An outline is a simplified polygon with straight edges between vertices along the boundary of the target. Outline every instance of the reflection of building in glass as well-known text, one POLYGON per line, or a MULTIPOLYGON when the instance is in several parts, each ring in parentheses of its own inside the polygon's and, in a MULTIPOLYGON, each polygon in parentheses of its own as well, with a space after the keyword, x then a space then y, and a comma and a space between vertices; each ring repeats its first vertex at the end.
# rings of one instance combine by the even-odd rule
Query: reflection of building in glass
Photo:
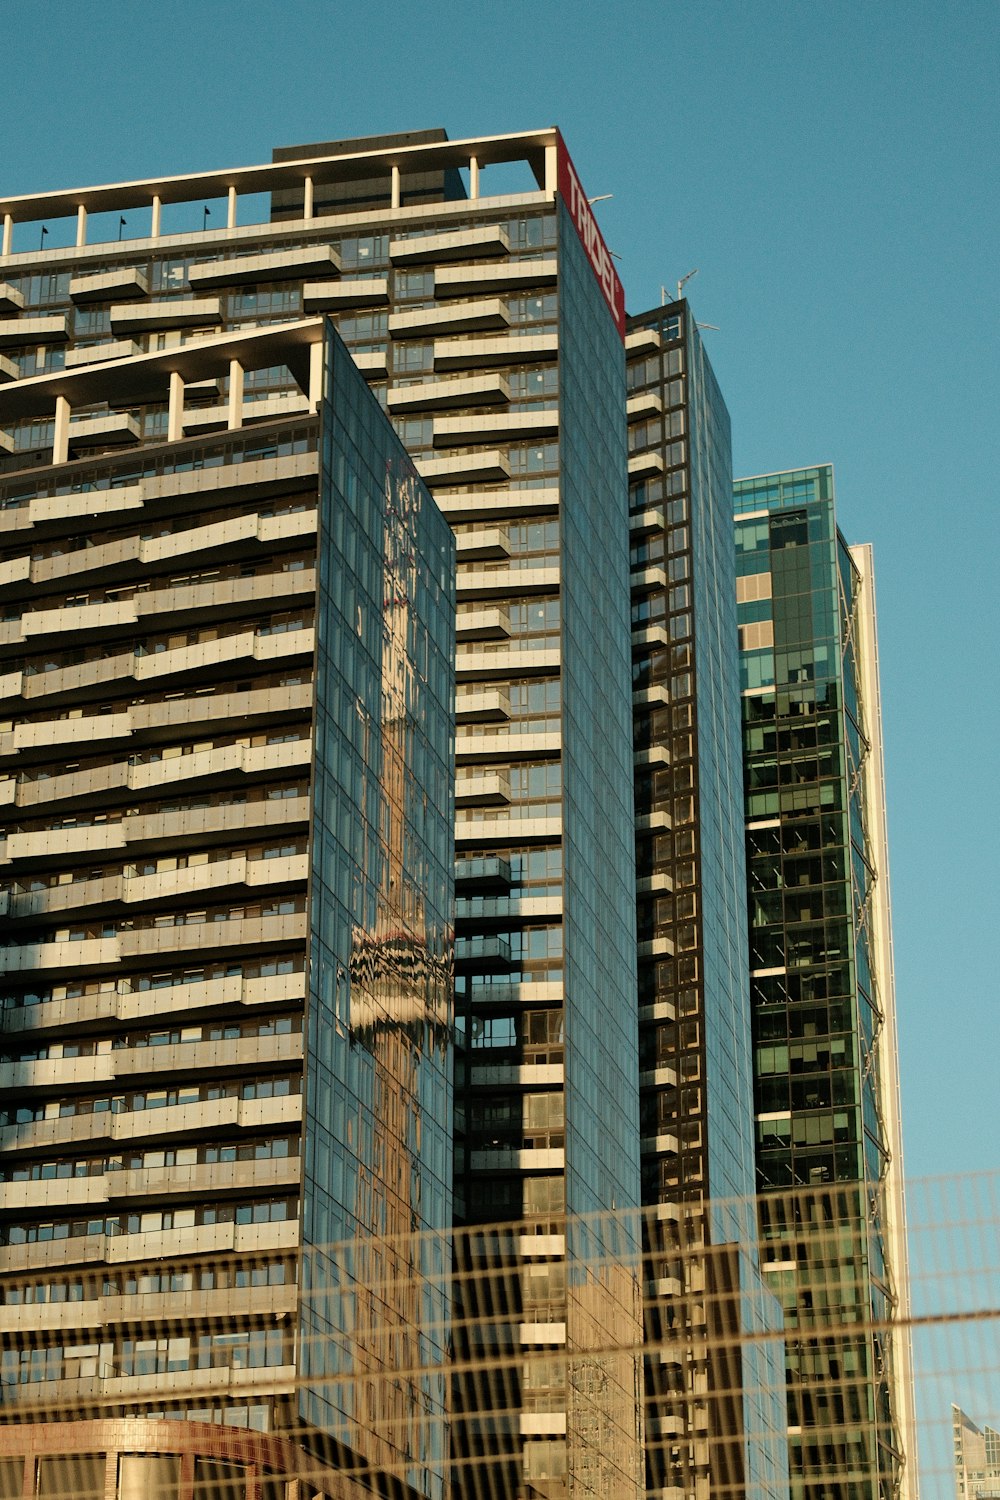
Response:
POLYGON ((789 1455, 793 1495, 819 1500, 834 1486, 844 1500, 884 1500, 915 1485, 909 1333, 892 1323, 907 1316, 908 1298, 873 576, 869 547, 849 547, 836 526, 832 468, 819 467, 736 482, 737 588, 742 654, 757 1151, 763 1270, 785 1309, 787 1340, 789 1455), (839 1277, 831 1278, 827 1235, 839 1238, 839 1277), (786 1191, 812 1187, 806 1212, 786 1191))
POLYGON ((1000 1432, 987 1425, 981 1431, 960 1407, 952 1405, 952 1418, 955 1488, 955 1500, 993 1500, 1000 1495, 1000 1432))
MULTIPOLYGON (((61 1445, 93 1453, 93 1494, 105 1495, 105 1454, 121 1496, 242 1495, 249 1479, 350 1466, 358 1480, 390 1468, 419 1496, 442 1492, 446 1402, 444 1281, 421 1282, 382 1251, 389 1236, 450 1225, 450 927, 453 544, 449 530, 343 346, 321 319, 214 336, 101 364, 82 336, 100 323, 89 301, 73 302, 78 267, 41 282, 25 271, 18 295, 67 298, 65 368, 9 384, 0 398, 5 423, 34 440, 3 463, 6 724, 0 747, 8 771, 2 1080, 3 1413, 26 1426, 3 1434, 5 1496, 30 1440, 40 1494, 58 1493, 61 1445), (419 1376, 325 1388, 315 1336, 348 1271, 358 1277, 352 1317, 323 1348, 334 1365, 345 1344, 374 1378, 403 1359, 419 1376), (277 412, 235 397, 275 371, 289 388, 277 412), (330 1276, 316 1245, 355 1236, 357 1263, 330 1276), (125 410, 135 431, 126 447, 110 432, 125 410), (212 420, 186 401, 208 395, 212 420), (276 1435, 300 1434, 299 1456, 276 1435), (57 450, 35 454, 41 431, 57 450), (377 1320, 362 1304, 379 1292, 377 1320), (72 1411, 92 1419, 59 1428, 72 1411)), ((152 248, 142 277, 161 278, 164 263, 152 248)), ((85 1465, 67 1492, 91 1494, 85 1465)))
MULTIPOLYGON (((270 818, 299 817, 293 858, 307 858, 308 887, 289 885, 297 942, 310 950, 305 1053, 304 1327, 353 1337, 374 1369, 388 1352, 377 1336, 377 1285, 393 1286, 393 1316, 412 1331, 392 1351, 404 1364, 439 1325, 441 1307, 414 1301, 386 1246, 400 1230, 448 1219, 453 1117, 456 1219, 474 1224, 526 1216, 532 1231, 503 1248, 511 1266, 497 1339, 526 1348, 522 1377, 499 1417, 480 1418, 478 1396, 457 1389, 456 1455, 507 1454, 510 1486, 606 1488, 598 1453, 611 1453, 623 1496, 640 1485, 634 1354, 626 1377, 612 1359, 590 1378, 595 1327, 634 1350, 639 1332, 637 1241, 621 1263, 627 1286, 591 1269, 604 1250, 599 1231, 566 1230, 565 1216, 639 1205, 623 313, 621 287, 556 130, 451 143, 438 131, 282 150, 263 167, 4 201, 2 345, 10 384, 0 406, 12 477, 39 453, 59 466, 93 455, 144 485, 145 448, 200 442, 196 464, 233 448, 232 430, 251 426, 253 463, 271 474, 270 424, 305 413, 317 390, 293 359, 250 356, 269 324, 286 324, 293 345, 316 313, 328 313, 457 534, 457 1076, 452 1117, 445 1044, 449 1005, 440 988, 445 907, 436 880, 451 847, 439 821, 452 807, 439 747, 414 734, 426 694, 447 695, 432 599, 421 636, 395 590, 423 576, 411 552, 421 553, 440 592, 456 574, 423 509, 415 535, 402 485, 394 489, 392 577, 373 578, 370 549, 380 550, 387 475, 375 408, 330 416, 341 456, 319 445, 323 484, 377 486, 379 523, 358 511, 359 533, 330 536, 352 584, 342 590, 318 569, 314 779, 270 818), (25 225, 71 215, 75 242, 62 251, 24 249, 25 225), (578 1444, 568 1414, 584 1381, 604 1396, 604 1415, 578 1444), (320 1246, 362 1227, 371 1236, 358 1263, 324 1259, 320 1246), (149 238, 102 243, 100 214, 146 221, 149 238), (241 225, 244 197, 272 194, 272 218, 241 225), (493 167, 503 167, 503 196, 489 196, 493 167), (343 827, 343 800, 361 817, 343 827), (201 206, 223 197, 210 223, 201 206)), ((336 1414, 322 1391, 344 1355, 335 1342, 302 1358, 306 1415, 377 1467, 394 1441, 412 1447, 406 1403, 417 1394, 433 1408, 443 1392, 404 1382, 389 1413, 363 1385, 336 1414)), ((225 652, 184 619, 185 650, 214 683, 226 674, 225 652)), ((439 1457, 430 1438, 405 1477, 420 1490, 439 1457)), ((185 880, 153 863, 150 900, 185 880)), ((82 589, 64 597, 67 611, 115 602, 82 589)), ((302 685, 280 677, 266 701, 268 715, 302 685)), ((297 521, 264 517, 265 546, 297 521)), ((182 557, 191 588, 202 587, 202 558, 182 557)), ((255 676, 240 663, 232 692, 254 692, 255 676)), ((183 508, 184 483, 170 480, 169 506, 183 508)), ((195 726, 192 755, 211 737, 195 726)))
POLYGON ((676 1360, 666 1363, 658 1349, 647 1361, 647 1484, 658 1493, 781 1496, 787 1487, 783 1434, 784 1375, 779 1346, 754 1337, 781 1328, 781 1311, 761 1282, 752 1209, 754 1183, 739 695, 739 671, 731 513, 732 482, 729 416, 686 301, 628 319, 628 385, 633 675, 634 690, 643 1202, 648 1207, 648 1284, 657 1294, 646 1314, 650 1341, 676 1340, 676 1360))

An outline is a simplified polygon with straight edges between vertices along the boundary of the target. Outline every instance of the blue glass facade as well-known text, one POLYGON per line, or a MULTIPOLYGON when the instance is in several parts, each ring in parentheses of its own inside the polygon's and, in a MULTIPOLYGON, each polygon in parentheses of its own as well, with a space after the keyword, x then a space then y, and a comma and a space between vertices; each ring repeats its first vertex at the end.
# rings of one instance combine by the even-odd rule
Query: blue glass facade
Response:
POLYGON ((441 1493, 445 1448, 444 1415, 446 1334, 443 1243, 413 1231, 447 1229, 451 1221, 451 922, 454 544, 449 530, 338 338, 326 345, 327 381, 321 412, 321 468, 305 1110, 305 1168, 303 1198, 302 1415, 370 1463, 404 1474, 418 1493, 441 1493), (410 1367, 425 1372, 399 1381, 374 1378, 387 1370, 410 1367), (361 1365, 373 1379, 336 1383, 361 1365))
POLYGON ((884 1207, 890 1152, 879 1044, 884 1022, 873 972, 874 859, 866 802, 869 752, 858 649, 860 576, 836 523, 832 468, 822 466, 739 481, 735 486, 739 608, 743 653, 747 841, 750 881, 750 957, 758 1134, 756 1150, 764 1269, 782 1302, 790 1329, 820 1327, 832 1302, 842 1336, 789 1339, 787 1354, 789 1445, 793 1495, 809 1500, 836 1488, 848 1500, 890 1495, 897 1482, 900 1443, 893 1410, 891 1321, 895 1294, 884 1207), (825 1225, 840 1243, 840 1286, 831 1293, 822 1246, 803 1226, 825 1225))
POLYGON ((560 470, 563 738, 563 786, 566 1097, 566 1208, 573 1216, 618 1210, 616 1220, 567 1220, 567 1318, 570 1494, 627 1496, 640 1493, 639 1412, 635 1398, 640 1362, 632 1353, 641 1340, 638 1115, 636 969, 626 450, 623 347, 569 215, 561 204, 559 222, 561 278, 559 310, 561 459, 560 470), (608 1357, 609 1344, 626 1352, 608 1357))
POLYGON ((632 456, 632 605, 636 732, 643 1174, 650 1279, 664 1301, 647 1309, 647 1334, 653 1344, 685 1328, 688 1367, 705 1366, 687 1392, 684 1374, 666 1374, 656 1356, 646 1363, 651 1435, 647 1442, 647 1484, 699 1491, 708 1485, 734 1493, 780 1497, 785 1491, 783 1377, 764 1340, 781 1330, 781 1311, 761 1281, 756 1251, 752 1095, 739 704, 739 666, 732 545, 730 428, 728 412, 686 302, 632 318, 629 443, 632 456), (706 1350, 697 1297, 708 1286, 715 1347, 706 1350), (706 1458, 696 1435, 707 1420, 718 1436, 706 1458), (731 1359, 722 1350, 739 1342, 740 1353, 731 1359))
POLYGON ((560 310, 562 682, 563 716, 564 921, 567 1073, 567 1210, 575 1214, 636 1206, 639 1200, 635 910, 629 659, 627 497, 623 351, 592 270, 565 209, 560 210, 561 267, 560 310))

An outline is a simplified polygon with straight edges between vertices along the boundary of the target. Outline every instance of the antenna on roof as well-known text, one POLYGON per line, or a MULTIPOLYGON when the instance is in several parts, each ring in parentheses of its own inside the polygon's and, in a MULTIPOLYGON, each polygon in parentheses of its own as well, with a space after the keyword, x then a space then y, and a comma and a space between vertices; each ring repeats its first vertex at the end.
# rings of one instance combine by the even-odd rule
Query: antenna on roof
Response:
POLYGON ((695 268, 684 276, 677 282, 676 289, 676 300, 681 301, 683 294, 683 289, 687 282, 699 273, 698 268, 695 268))

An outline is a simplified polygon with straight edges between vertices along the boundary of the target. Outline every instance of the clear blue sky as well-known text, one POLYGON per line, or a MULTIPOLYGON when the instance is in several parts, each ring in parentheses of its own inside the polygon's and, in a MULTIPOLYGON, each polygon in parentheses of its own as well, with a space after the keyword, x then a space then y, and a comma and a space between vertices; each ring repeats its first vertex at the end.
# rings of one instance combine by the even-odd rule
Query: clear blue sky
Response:
POLYGON ((740 475, 830 460, 836 465, 840 520, 850 539, 875 543, 879 600, 907 1172, 911 1176, 995 1167, 998 1162, 998 779, 997 606, 998 220, 1000 5, 994 0, 751 0, 632 0, 625 6, 586 0, 450 0, 373 4, 314 0, 180 0, 156 8, 132 0, 7 0, 0 191, 17 192, 266 160, 273 145, 440 124, 455 136, 560 124, 589 194, 614 193, 598 210, 634 312, 659 301, 660 287, 699 267, 689 289, 698 317, 721 328, 705 335, 733 417, 735 470, 740 475))
POLYGON ((911 1176, 1000 1165, 997 1138, 998 718, 994 617, 1000 532, 996 488, 1000 98, 1000 4, 888 0, 872 3, 598 3, 594 0, 445 0, 363 6, 322 0, 178 0, 156 10, 129 0, 22 0, 7 12, 6 102, 0 144, 0 191, 11 193, 267 160, 273 145, 441 124, 454 136, 560 124, 589 193, 615 193, 597 209, 635 312, 659 301, 660 287, 699 267, 688 289, 698 317, 721 328, 705 335, 732 414, 737 475, 833 460, 841 524, 851 539, 875 543, 885 708, 907 1163, 911 1176))

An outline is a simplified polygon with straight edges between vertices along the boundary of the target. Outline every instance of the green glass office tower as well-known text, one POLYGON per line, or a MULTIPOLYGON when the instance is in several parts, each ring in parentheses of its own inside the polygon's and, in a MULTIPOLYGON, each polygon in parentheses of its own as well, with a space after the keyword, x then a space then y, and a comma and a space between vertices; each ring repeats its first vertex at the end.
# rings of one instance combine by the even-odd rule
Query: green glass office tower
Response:
POLYGON ((764 1271, 786 1309, 789 1451, 793 1495, 803 1500, 882 1500, 907 1491, 912 1471, 908 1335, 899 1325, 907 1300, 874 601, 870 549, 849 546, 837 527, 830 466, 740 480, 735 487, 738 604, 741 634, 758 1190, 764 1271))

